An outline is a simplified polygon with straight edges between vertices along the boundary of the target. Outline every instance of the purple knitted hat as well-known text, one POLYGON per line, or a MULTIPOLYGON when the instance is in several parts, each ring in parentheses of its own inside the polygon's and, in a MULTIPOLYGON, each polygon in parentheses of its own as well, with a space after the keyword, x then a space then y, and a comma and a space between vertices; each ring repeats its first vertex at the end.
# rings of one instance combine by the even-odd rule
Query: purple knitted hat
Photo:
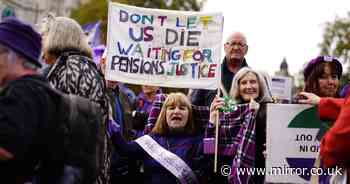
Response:
POLYGON ((316 66, 322 63, 323 62, 334 62, 336 65, 336 70, 338 78, 340 78, 342 74, 342 65, 338 59, 334 57, 330 56, 318 56, 310 61, 305 68, 303 73, 304 75, 304 80, 306 81, 316 66))
POLYGON ((0 22, 0 44, 1 44, 11 49, 26 58, 30 62, 41 68, 41 64, 39 61, 42 46, 40 34, 35 31, 30 25, 22 23, 22 22, 15 18, 6 18, 4 21, 0 22))

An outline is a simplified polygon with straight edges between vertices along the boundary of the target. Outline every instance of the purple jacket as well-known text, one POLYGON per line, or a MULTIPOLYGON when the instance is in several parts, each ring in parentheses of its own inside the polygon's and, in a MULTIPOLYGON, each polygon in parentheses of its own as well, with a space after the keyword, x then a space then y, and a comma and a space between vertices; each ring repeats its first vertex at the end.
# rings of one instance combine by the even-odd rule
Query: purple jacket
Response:
MULTIPOLYGON (((153 102, 148 100, 143 92, 140 92, 136 99, 136 111, 141 112, 146 112, 148 114, 150 113, 152 105, 153 102)), ((160 94, 162 94, 162 92, 159 88, 159 90, 157 90, 157 95, 160 94)))
MULTIPOLYGON (((170 135, 165 135, 151 134, 150 136, 160 145, 164 148, 180 157, 193 171, 197 177, 200 181, 207 176, 204 174, 208 167, 207 166, 208 162, 203 160, 204 158, 202 155, 203 150, 202 137, 195 135, 178 134, 170 135)), ((177 184, 178 182, 175 176, 172 174, 149 155, 139 144, 134 141, 129 142, 125 142, 120 133, 117 133, 112 136, 112 140, 119 153, 127 155, 132 158, 142 160, 144 161, 144 183, 147 184, 177 184)))

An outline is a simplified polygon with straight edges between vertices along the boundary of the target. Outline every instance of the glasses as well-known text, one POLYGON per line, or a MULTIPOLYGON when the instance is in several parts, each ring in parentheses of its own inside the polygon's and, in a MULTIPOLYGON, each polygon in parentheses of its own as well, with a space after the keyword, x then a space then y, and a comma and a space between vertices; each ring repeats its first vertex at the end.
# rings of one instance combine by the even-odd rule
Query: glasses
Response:
POLYGON ((226 44, 230 45, 232 47, 237 46, 241 48, 248 46, 244 43, 238 42, 227 42, 226 44))

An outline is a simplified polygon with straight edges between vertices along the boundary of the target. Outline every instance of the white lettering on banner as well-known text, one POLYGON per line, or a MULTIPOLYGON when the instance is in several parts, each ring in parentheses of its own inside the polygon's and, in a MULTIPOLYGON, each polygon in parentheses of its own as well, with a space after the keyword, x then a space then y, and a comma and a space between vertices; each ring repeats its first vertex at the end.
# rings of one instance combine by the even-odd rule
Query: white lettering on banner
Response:
POLYGON ((150 156, 156 160, 164 167, 169 171, 175 176, 177 177, 182 184, 197 184, 199 183, 195 175, 190 167, 179 157, 173 153, 167 150, 157 143, 153 138, 148 135, 145 135, 135 140, 135 142, 139 144, 150 156))

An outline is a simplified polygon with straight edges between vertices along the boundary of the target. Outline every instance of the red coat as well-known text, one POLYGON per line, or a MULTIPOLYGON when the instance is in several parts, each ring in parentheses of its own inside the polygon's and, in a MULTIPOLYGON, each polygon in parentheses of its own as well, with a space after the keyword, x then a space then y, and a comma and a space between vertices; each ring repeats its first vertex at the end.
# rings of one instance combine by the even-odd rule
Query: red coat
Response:
POLYGON ((350 103, 350 98, 343 99, 329 98, 322 98, 318 106, 320 118, 322 119, 326 119, 335 121, 334 125, 329 129, 323 138, 321 142, 321 148, 320 153, 324 163, 326 167, 332 167, 336 165, 338 166, 347 168, 349 172, 350 164, 350 103))

